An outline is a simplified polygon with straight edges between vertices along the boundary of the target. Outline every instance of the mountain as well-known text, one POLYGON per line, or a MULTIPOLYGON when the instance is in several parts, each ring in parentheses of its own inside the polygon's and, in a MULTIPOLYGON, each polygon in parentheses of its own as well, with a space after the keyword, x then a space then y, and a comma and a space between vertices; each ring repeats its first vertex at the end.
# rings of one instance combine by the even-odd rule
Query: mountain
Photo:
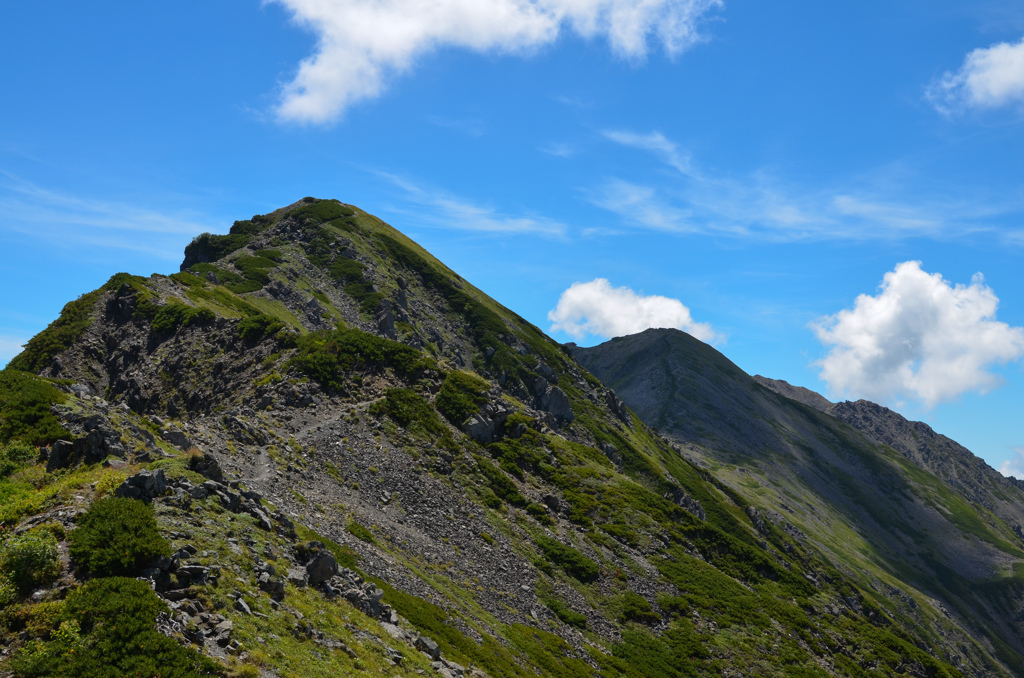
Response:
POLYGON ((686 334, 647 333, 612 344, 636 354, 624 361, 651 383, 609 391, 589 350, 565 348, 467 282, 397 230, 350 204, 307 198, 276 211, 235 222, 227 235, 200 234, 187 248, 180 272, 146 278, 118 272, 101 288, 75 299, 0 375, 0 670, 20 675, 449 676, 1007 676, 1022 673, 1014 623, 1019 538, 1004 523, 954 495, 940 479, 835 418, 777 395, 686 334))
POLYGON ((827 557, 863 588, 872 588, 906 611, 939 610, 945 619, 1017 675, 1023 675, 1021 631, 1024 612, 1022 519, 1024 515, 1024 493, 1018 480, 1007 479, 958 444, 919 422, 910 422, 896 413, 868 401, 833 403, 811 391, 780 381, 747 375, 714 349, 678 330, 649 330, 590 348, 570 347, 580 363, 611 388, 641 419, 671 437, 691 462, 704 465, 731 489, 744 493, 754 507, 827 557))

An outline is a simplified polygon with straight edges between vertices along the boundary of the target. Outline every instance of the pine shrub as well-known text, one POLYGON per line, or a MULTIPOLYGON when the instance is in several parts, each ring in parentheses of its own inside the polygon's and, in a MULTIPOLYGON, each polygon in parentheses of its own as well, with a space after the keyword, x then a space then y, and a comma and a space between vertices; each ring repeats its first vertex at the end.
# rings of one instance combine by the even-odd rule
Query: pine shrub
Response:
POLYGON ((94 577, 131 576, 158 556, 169 555, 170 547, 158 531, 152 508, 142 501, 117 497, 106 497, 93 503, 88 510, 79 520, 78 527, 70 533, 70 555, 77 566, 94 577))

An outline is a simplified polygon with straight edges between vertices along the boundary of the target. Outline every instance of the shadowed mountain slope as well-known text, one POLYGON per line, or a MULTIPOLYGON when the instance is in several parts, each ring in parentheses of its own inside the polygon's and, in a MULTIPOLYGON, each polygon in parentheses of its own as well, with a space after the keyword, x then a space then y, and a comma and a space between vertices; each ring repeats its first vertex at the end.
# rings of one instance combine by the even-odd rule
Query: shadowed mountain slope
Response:
POLYGON ((678 330, 648 330, 640 334, 618 338, 592 348, 572 348, 580 363, 606 383, 645 421, 678 442, 691 461, 701 463, 784 526, 790 524, 834 558, 855 579, 901 599, 906 592, 937 607, 1017 671, 1021 671, 1022 578, 1024 547, 1020 534, 1024 495, 1015 481, 1005 479, 961 446, 884 408, 865 402, 832 404, 817 394, 782 382, 750 377, 712 348, 678 330))

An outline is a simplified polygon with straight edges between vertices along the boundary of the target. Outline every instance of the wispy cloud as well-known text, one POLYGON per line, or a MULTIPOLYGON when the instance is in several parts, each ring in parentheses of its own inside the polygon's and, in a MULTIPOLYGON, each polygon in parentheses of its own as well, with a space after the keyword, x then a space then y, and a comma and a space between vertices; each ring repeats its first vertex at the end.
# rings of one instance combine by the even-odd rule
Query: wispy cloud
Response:
POLYGON ((974 50, 967 54, 961 67, 955 72, 948 72, 931 83, 926 90, 926 97, 939 112, 948 115, 968 109, 992 109, 1014 104, 1024 104, 1024 37, 1020 42, 1013 44, 1005 42, 974 50))
POLYGON ((661 133, 656 131, 645 135, 627 131, 613 130, 604 130, 603 135, 610 140, 619 144, 651 152, 660 157, 663 162, 683 174, 689 176, 693 173, 689 156, 681 151, 676 143, 668 139, 661 133))
POLYGON ((295 23, 317 34, 316 53, 302 61, 292 81, 284 85, 277 115, 283 121, 320 124, 334 121, 353 103, 379 96, 395 76, 412 69, 418 57, 444 47, 456 47, 480 53, 526 54, 553 43, 567 30, 587 38, 605 37, 615 55, 636 62, 645 58, 651 41, 660 42, 667 55, 674 57, 705 39, 699 29, 705 15, 723 5, 721 0, 389 0, 264 0, 285 6, 295 23))
POLYGON ((4 216, 4 228, 10 233, 16 233, 26 239, 46 241, 51 247, 95 247, 134 251, 169 260, 181 259, 181 238, 211 230, 211 226, 190 215, 167 214, 148 208, 112 201, 81 198, 71 194, 43 188, 0 171, 0 211, 4 216))
MULTIPOLYGON (((854 181, 831 188, 809 188, 784 182, 773 172, 762 170, 743 177, 723 176, 699 169, 695 160, 675 142, 658 132, 644 134, 617 130, 601 132, 604 138, 625 147, 647 152, 678 173, 653 183, 611 178, 584 193, 592 204, 617 214, 628 224, 657 230, 708 234, 775 241, 854 240, 898 239, 908 237, 942 238, 996 230, 986 224, 991 218, 1024 210, 1020 198, 978 198, 916 193, 913 203, 894 197, 897 184, 905 195, 914 191, 886 174, 886 181, 854 181)), ((1010 238, 1003 229, 997 237, 1010 238)))
POLYGON ((568 230, 566 224, 538 215, 510 215, 492 207, 481 206, 433 188, 427 188, 396 175, 382 172, 374 172, 403 191, 403 200, 416 206, 416 210, 407 210, 400 207, 396 209, 410 218, 410 223, 418 223, 424 226, 493 234, 530 233, 553 238, 564 238, 568 230))
POLYGON ((540 148, 541 152, 558 157, 565 158, 570 158, 578 153, 577 147, 568 143, 552 143, 540 148))

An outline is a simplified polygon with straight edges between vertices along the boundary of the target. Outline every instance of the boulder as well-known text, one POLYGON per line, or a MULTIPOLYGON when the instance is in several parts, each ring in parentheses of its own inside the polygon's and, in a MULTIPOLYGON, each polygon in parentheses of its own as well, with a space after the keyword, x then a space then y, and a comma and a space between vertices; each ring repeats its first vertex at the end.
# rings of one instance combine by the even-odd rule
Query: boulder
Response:
POLYGON ((328 580, 338 572, 338 565, 333 555, 325 549, 318 551, 309 561, 306 566, 306 572, 309 584, 315 586, 328 580))
POLYGON ((217 458, 211 453, 192 456, 189 460, 189 469, 198 473, 209 479, 220 483, 224 483, 224 475, 217 458))
POLYGON ((414 644, 416 648, 428 655, 432 659, 436 661, 440 659, 441 653, 440 649, 437 643, 428 637, 422 635, 417 637, 414 644))
POLYGON ((163 494, 167 488, 165 476, 161 468, 156 471, 143 471, 126 479, 114 492, 115 496, 139 499, 148 501, 163 494))

